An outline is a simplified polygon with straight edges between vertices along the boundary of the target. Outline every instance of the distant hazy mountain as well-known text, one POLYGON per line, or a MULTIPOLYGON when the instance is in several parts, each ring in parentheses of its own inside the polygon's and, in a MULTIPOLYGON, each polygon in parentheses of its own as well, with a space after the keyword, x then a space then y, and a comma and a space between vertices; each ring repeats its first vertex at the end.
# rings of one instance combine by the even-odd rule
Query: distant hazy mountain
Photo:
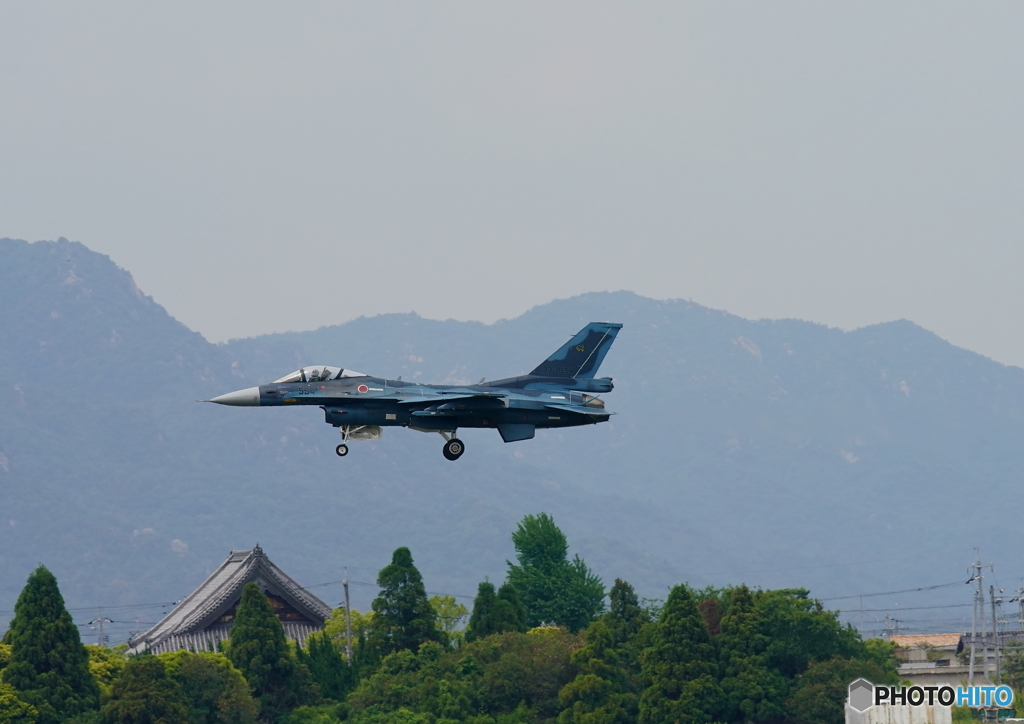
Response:
MULTIPOLYGON (((260 543, 276 563, 307 585, 339 580, 346 565, 353 580, 371 582, 396 546, 409 545, 431 591, 472 594, 483 577, 500 580, 513 553, 509 534, 524 513, 548 511, 564 529, 572 546, 608 583, 621 576, 652 597, 676 582, 810 587, 817 596, 893 590, 956 580, 978 545, 1002 566, 1007 584, 1015 584, 1024 414, 1024 372, 951 345, 908 321, 881 324, 848 333, 801 321, 750 321, 684 301, 656 301, 628 293, 593 293, 540 306, 515 319, 488 325, 384 314, 322 329, 210 344, 138 290, 127 272, 78 243, 0 241, 0 628, 30 570, 41 561, 55 571, 71 607, 108 606, 122 627, 143 627, 158 611, 109 607, 176 600, 193 589, 229 552, 260 543), (436 382, 473 381, 527 372, 588 320, 620 321, 626 325, 600 371, 616 379, 607 405, 618 413, 608 425, 540 432, 535 440, 504 445, 495 431, 462 431, 468 453, 454 464, 441 457, 441 437, 392 428, 376 443, 355 443, 344 461, 333 455, 338 433, 323 423, 320 409, 235 409, 194 401, 271 380, 305 364, 330 364, 388 376, 436 382)), ((374 589, 356 586, 356 605, 365 609, 374 589)), ((332 604, 341 599, 337 586, 315 589, 332 604)))

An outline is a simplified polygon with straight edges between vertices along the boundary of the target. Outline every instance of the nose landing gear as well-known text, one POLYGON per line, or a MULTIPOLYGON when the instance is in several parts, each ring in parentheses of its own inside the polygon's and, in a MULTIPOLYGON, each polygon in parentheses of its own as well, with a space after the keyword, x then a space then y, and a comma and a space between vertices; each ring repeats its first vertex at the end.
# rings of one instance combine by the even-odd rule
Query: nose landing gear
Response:
POLYGON ((339 426, 339 432, 341 436, 341 443, 336 448, 336 454, 340 457, 344 457, 349 453, 349 449, 347 443, 350 438, 352 430, 351 426, 339 426))

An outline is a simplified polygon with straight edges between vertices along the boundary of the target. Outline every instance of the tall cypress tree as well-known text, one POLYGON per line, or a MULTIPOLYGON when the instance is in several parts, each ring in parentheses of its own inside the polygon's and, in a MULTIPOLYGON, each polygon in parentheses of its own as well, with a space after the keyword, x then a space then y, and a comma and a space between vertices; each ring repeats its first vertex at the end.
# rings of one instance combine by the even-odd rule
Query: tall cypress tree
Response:
POLYGON ((496 632, 492 628, 494 606, 497 601, 494 584, 485 580, 478 585, 478 591, 473 603, 473 608, 466 632, 466 641, 470 642, 487 636, 496 632))
POLYGON ((616 645, 622 645, 633 640, 643 626, 651 622, 651 618, 647 611, 640 606, 638 597, 632 585, 620 579, 616 579, 609 593, 610 604, 609 611, 601 618, 611 631, 616 645))
POLYGON ((493 615, 494 622, 493 627, 499 632, 509 631, 520 632, 526 632, 526 612, 516 587, 507 581, 498 590, 493 615))
POLYGON ((663 609, 655 632, 653 645, 643 653, 642 677, 646 686, 640 698, 639 724, 673 724, 677 722, 690 722, 694 724, 706 724, 715 720, 722 703, 722 692, 717 680, 716 657, 704 621, 699 612, 693 595, 686 585, 677 585, 672 589, 663 609))
POLYGON ((778 671, 768 665, 767 654, 769 639, 762 631, 751 591, 744 585, 732 590, 728 611, 721 621, 720 633, 716 638, 719 652, 721 683, 725 699, 726 718, 730 721, 760 722, 773 721, 783 715, 782 704, 788 692, 788 683, 778 671))
POLYGON ((525 619, 526 614, 515 587, 509 583, 503 584, 496 593, 492 583, 486 581, 479 584, 477 596, 474 600, 473 610, 466 634, 466 641, 473 641, 493 634, 510 631, 523 633, 526 629, 525 619))
POLYGON ((96 709, 99 703, 99 689, 88 668, 88 652, 81 642, 78 630, 66 608, 53 573, 40 565, 30 576, 15 605, 15 616, 10 626, 11 663, 4 669, 4 681, 19 691, 19 697, 37 709, 39 724, 55 724, 69 717, 96 709))
POLYGON ((266 721, 275 721, 292 708, 309 702, 309 692, 305 691, 297 665, 288 647, 282 625, 273 610, 266 596, 254 582, 245 584, 230 634, 228 656, 247 681, 254 697, 259 700, 261 706, 260 719, 266 721))
POLYGON ((443 637, 437 626, 436 614, 427 597, 420 573, 415 566, 409 548, 401 547, 394 551, 391 563, 380 571, 377 581, 382 590, 372 603, 374 615, 370 641, 374 649, 381 655, 403 650, 417 651, 420 645, 428 641, 442 642, 443 637))

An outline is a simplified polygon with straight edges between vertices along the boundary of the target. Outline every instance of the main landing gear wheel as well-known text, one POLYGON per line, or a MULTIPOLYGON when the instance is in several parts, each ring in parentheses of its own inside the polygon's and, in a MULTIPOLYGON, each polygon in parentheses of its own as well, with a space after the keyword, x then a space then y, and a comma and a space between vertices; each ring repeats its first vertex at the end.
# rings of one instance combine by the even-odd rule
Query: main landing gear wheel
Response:
POLYGON ((464 443, 460 440, 456 438, 452 438, 446 442, 443 448, 443 454, 445 458, 451 461, 457 460, 464 453, 465 449, 464 443))
POLYGON ((341 457, 343 457, 347 455, 349 451, 348 446, 344 444, 339 444, 336 448, 336 454, 341 457))

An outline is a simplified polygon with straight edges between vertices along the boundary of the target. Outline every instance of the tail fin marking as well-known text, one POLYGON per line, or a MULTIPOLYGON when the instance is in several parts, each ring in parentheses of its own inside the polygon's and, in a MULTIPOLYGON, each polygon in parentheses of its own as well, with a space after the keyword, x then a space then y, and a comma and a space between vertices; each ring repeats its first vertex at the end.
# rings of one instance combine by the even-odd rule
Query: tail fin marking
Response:
POLYGON ((622 325, 618 323, 604 323, 594 322, 589 324, 530 373, 534 376, 574 378, 593 378, 622 325))

